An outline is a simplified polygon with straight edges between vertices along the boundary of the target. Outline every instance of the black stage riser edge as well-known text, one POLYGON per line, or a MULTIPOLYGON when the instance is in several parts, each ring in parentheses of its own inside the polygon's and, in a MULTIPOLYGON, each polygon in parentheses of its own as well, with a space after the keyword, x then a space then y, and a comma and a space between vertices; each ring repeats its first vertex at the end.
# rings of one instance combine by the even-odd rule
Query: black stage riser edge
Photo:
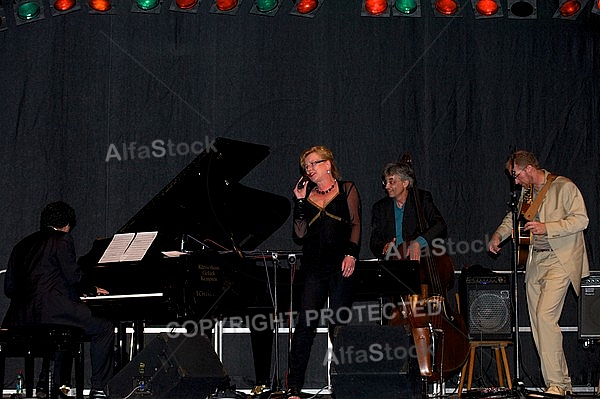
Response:
POLYGON ((147 392, 136 392, 129 398, 140 399, 193 399, 204 398, 227 382, 228 378, 222 364, 210 344, 207 336, 184 337, 170 338, 165 334, 161 334, 152 341, 129 363, 110 380, 108 386, 108 395, 110 399, 120 399, 128 396, 140 381, 140 364, 143 364, 143 374, 147 392))

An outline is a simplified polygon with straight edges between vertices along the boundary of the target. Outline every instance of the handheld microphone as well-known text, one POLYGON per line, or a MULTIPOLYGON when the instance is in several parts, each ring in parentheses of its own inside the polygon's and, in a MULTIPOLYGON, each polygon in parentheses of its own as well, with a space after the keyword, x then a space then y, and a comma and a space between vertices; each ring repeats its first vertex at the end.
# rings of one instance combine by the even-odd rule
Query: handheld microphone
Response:
POLYGON ((307 175, 303 175, 300 181, 299 181, 297 185, 297 189, 299 190, 303 189, 306 184, 309 180, 309 178, 307 175))

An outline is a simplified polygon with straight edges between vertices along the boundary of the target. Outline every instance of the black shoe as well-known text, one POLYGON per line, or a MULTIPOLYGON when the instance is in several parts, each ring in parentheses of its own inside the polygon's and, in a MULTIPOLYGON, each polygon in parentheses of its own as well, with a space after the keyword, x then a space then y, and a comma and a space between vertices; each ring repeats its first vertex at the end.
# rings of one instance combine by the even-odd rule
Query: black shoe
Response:
POLYGON ((296 397, 301 397, 301 389, 296 387, 290 387, 286 393, 285 397, 287 398, 296 397))
POLYGON ((105 390, 100 390, 92 388, 90 391, 88 398, 89 399, 108 399, 108 397, 104 391, 105 390))
POLYGON ((36 387, 36 390, 35 397, 39 399, 45 399, 48 397, 47 388, 45 387, 36 387))

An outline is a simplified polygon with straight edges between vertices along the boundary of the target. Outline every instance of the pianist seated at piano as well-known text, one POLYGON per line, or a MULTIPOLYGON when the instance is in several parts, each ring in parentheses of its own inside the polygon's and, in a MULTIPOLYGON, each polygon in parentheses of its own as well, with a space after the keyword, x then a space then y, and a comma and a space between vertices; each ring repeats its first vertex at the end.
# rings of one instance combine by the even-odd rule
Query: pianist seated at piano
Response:
POLYGON ((93 316, 90 310, 80 299, 82 295, 90 293, 97 295, 108 294, 106 290, 87 284, 77 262, 73 238, 70 233, 76 223, 75 211, 67 203, 59 201, 47 204, 41 213, 40 230, 24 238, 16 244, 11 253, 7 267, 4 286, 5 294, 11 301, 2 324, 3 328, 20 327, 30 327, 35 330, 36 325, 56 324, 78 327, 91 339, 90 352, 92 372, 91 381, 90 399, 102 399, 107 398, 105 391, 106 386, 113 373, 112 360, 114 335, 112 322, 93 316))

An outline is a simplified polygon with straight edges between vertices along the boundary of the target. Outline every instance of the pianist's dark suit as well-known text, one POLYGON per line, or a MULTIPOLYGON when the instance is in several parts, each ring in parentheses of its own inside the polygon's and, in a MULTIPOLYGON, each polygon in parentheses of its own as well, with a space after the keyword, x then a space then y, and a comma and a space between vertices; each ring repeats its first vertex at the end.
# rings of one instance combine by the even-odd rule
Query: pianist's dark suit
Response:
POLYGON ((73 239, 71 234, 49 228, 44 228, 20 241, 14 248, 9 259, 5 280, 5 294, 12 300, 3 322, 3 327, 20 326, 34 326, 38 324, 60 324, 81 327, 91 338, 91 355, 92 369, 91 384, 94 389, 103 390, 112 375, 113 324, 105 320, 93 316, 88 308, 80 299, 84 286, 82 272, 77 264, 73 239))

